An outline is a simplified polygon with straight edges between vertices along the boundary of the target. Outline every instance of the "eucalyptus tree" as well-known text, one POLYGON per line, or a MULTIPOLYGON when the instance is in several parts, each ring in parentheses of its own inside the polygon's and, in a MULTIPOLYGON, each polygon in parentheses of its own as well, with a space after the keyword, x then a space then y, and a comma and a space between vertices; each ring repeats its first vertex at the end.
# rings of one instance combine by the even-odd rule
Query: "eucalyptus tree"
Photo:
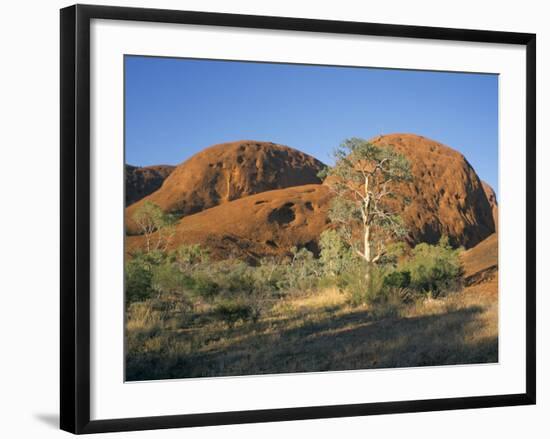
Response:
MULTIPOLYGON (((335 166, 325 168, 320 175, 335 194, 329 212, 329 217, 340 235, 365 264, 365 279, 369 281, 372 268, 386 253, 389 241, 404 238, 407 232, 399 214, 392 209, 389 200, 401 197, 406 201, 406 197, 399 193, 399 183, 412 180, 409 160, 405 156, 397 152, 391 146, 378 146, 359 138, 352 138, 344 141, 334 152, 335 166)), ((395 206, 404 204, 395 202, 395 206)))
POLYGON ((147 253, 158 250, 165 251, 175 233, 175 222, 173 217, 163 212, 159 206, 152 202, 147 200, 136 211, 132 217, 140 229, 145 238, 146 244, 146 249, 147 253))

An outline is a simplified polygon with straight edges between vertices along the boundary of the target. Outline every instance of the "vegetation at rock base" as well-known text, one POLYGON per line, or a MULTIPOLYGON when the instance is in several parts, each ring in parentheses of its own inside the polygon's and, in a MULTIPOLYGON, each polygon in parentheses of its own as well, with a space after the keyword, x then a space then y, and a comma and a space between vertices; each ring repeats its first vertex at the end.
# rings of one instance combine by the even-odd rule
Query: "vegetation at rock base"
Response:
POLYGON ((128 262, 150 270, 147 298, 134 296, 127 306, 127 379, 133 380, 353 369, 471 363, 497 361, 497 305, 491 297, 472 288, 468 294, 458 293, 460 276, 451 278, 436 291, 427 287, 440 284, 447 269, 457 263, 458 250, 448 250, 439 245, 421 249, 419 257, 414 251, 396 264, 377 267, 373 274, 374 291, 363 288, 364 282, 361 260, 354 258, 356 265, 347 265, 339 274, 303 249, 282 261, 267 260, 254 267, 237 260, 189 263, 173 253, 151 258, 145 254, 137 255, 128 262), (422 282, 413 281, 420 272, 422 282), (435 274, 428 283, 429 273, 435 274), (312 273, 303 278, 303 272, 312 273))
MULTIPOLYGON (((321 251, 318 258, 304 248, 294 250, 284 259, 265 258, 255 267, 237 259, 216 261, 210 259, 208 250, 197 245, 183 246, 174 251, 153 250, 137 253, 128 259, 126 267, 127 333, 127 375, 130 380, 182 377, 344 369, 465 362, 474 361, 469 356, 467 342, 460 341, 457 353, 443 360, 443 344, 426 343, 422 349, 426 351, 422 356, 397 358, 397 352, 372 353, 369 361, 363 362, 359 353, 353 355, 349 363, 344 364, 340 358, 342 351, 334 346, 338 339, 347 340, 346 331, 362 333, 366 325, 376 329, 369 337, 392 346, 391 333, 414 330, 419 342, 425 343, 432 332, 432 320, 446 332, 449 324, 457 340, 462 340, 459 335, 472 322, 485 317, 488 311, 469 306, 463 309, 460 296, 454 293, 460 290, 462 275, 458 249, 452 249, 444 239, 437 245, 418 244, 414 249, 404 250, 398 246, 389 246, 385 259, 372 270, 370 288, 365 285, 364 263, 334 230, 327 230, 320 238, 321 251), (386 333, 381 329, 390 323, 397 326, 386 333), (454 317, 449 321, 444 316, 450 309, 454 317), (307 348, 312 341, 317 348, 314 352, 307 348), (317 337, 327 338, 326 347, 317 337), (304 357, 303 349, 311 355, 304 357), (438 312, 433 315, 435 303, 438 312)), ((474 357, 496 360, 495 344, 482 344, 474 357)), ((360 351, 358 336, 350 336, 350 350, 360 351)))

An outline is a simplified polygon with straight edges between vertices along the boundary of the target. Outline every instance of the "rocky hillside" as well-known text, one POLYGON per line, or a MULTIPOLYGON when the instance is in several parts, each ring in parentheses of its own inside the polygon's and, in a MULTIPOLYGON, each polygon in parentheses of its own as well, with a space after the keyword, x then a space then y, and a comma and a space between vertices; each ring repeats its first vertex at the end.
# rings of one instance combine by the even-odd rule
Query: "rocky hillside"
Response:
POLYGON ((462 254, 462 261, 464 269, 464 276, 466 292, 497 295, 498 293, 498 235, 495 233, 474 247, 468 250, 462 254))
MULTIPOLYGON (((305 247, 316 254, 318 237, 328 224, 327 211, 331 196, 327 187, 322 185, 304 185, 296 187, 269 191, 228 202, 182 218, 176 226, 176 234, 171 244, 171 248, 176 248, 182 244, 191 244, 198 243, 209 248, 215 258, 226 258, 231 256, 244 257, 250 261, 255 261, 260 257, 272 255, 286 255, 292 246, 305 247)), ((131 250, 142 247, 144 241, 142 236, 128 236, 126 249, 131 250)))
MULTIPOLYGON (((158 190, 126 209, 128 235, 136 234, 130 217, 145 199, 160 205, 163 210, 180 215, 172 248, 181 244, 199 243, 209 247, 217 257, 239 256, 254 259, 264 256, 286 254, 292 246, 304 246, 315 251, 320 233, 330 225, 327 214, 332 194, 328 186, 318 181, 317 172, 323 165, 310 156, 290 148, 270 143, 247 141, 216 145, 199 153, 177 167, 158 190)), ((427 242, 436 243, 442 235, 447 235, 453 244, 470 248, 483 241, 495 232, 493 209, 479 178, 462 154, 442 144, 421 136, 409 134, 392 134, 371 139, 374 144, 391 145, 411 161, 413 180, 397 188, 410 198, 410 203, 395 202, 393 208, 401 214, 410 232, 410 243, 427 242)), ((130 251, 144 245, 142 236, 128 236, 127 243, 130 251)))
POLYGON ((175 167, 168 165, 161 165, 142 167, 138 167, 130 165, 125 165, 125 185, 126 195, 125 200, 126 206, 136 202, 159 189, 166 178, 168 177, 175 167))
POLYGON ((486 239, 473 248, 463 253, 463 259, 465 279, 468 285, 481 282, 493 276, 498 269, 498 237, 496 233, 491 235, 486 239))
POLYGON ((317 173, 322 169, 323 164, 311 156, 289 147, 267 142, 247 141, 238 141, 215 145, 205 149, 178 166, 170 175, 160 189, 131 206, 127 210, 127 231, 134 234, 137 230, 131 219, 133 213, 146 200, 153 202, 166 211, 182 217, 247 196, 271 190, 316 183, 320 183, 317 173))
POLYGON ((487 198, 492 211, 493 219, 495 225, 495 229, 498 229, 498 204, 496 195, 492 187, 486 182, 482 181, 483 188, 487 198))
POLYGON ((433 140, 413 134, 392 134, 376 137, 370 141, 377 145, 390 145, 408 158, 411 164, 413 179, 411 183, 401 185, 399 191, 411 200, 410 205, 395 205, 394 209, 400 212, 411 233, 412 242, 437 242, 442 235, 447 235, 453 244, 471 248, 495 232, 492 209, 479 178, 474 170, 462 154, 451 148, 433 140))

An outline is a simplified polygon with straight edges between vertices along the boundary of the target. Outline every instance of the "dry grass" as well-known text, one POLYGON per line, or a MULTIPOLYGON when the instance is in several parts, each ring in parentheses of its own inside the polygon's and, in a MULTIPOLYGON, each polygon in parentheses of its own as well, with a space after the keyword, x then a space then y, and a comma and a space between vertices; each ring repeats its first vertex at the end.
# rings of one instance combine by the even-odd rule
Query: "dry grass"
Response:
POLYGON ((424 299, 412 304, 390 303, 382 307, 350 307, 345 296, 333 287, 314 293, 303 293, 279 300, 256 322, 240 322, 230 327, 214 318, 206 305, 191 312, 182 310, 158 311, 158 303, 148 302, 133 305, 128 314, 127 327, 127 379, 134 380, 323 371, 497 362, 498 358, 498 309, 496 285, 481 284, 441 299, 424 299))

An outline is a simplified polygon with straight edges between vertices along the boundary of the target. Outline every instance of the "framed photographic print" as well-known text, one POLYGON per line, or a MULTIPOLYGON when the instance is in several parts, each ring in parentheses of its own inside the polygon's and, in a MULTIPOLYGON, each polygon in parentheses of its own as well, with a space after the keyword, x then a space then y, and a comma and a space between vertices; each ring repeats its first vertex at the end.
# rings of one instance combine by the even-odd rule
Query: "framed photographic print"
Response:
POLYGON ((163 10, 78 5, 61 9, 61 428, 74 433, 87 433, 535 404, 535 34, 163 10))

